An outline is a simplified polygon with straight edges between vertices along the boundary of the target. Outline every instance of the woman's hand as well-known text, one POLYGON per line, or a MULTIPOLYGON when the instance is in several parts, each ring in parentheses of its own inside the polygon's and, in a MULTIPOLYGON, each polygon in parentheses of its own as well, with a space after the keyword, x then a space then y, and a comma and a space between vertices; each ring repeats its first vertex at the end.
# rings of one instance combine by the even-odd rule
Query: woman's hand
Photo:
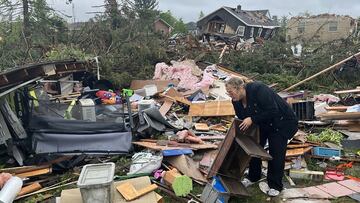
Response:
POLYGON ((251 117, 246 117, 248 118, 245 118, 241 124, 239 126, 240 130, 244 131, 248 129, 252 124, 253 123, 251 117))

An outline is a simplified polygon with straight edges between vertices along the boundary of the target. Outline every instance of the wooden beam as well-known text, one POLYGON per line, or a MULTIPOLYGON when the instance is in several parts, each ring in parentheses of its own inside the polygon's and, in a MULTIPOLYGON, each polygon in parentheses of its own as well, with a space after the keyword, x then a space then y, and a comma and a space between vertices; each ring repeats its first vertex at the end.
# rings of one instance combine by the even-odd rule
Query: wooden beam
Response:
POLYGON ((357 53, 335 64, 315 74, 295 84, 283 90, 283 92, 289 91, 290 90, 310 80, 311 80, 316 77, 331 70, 336 68, 340 65, 351 59, 360 55, 360 52, 357 53))

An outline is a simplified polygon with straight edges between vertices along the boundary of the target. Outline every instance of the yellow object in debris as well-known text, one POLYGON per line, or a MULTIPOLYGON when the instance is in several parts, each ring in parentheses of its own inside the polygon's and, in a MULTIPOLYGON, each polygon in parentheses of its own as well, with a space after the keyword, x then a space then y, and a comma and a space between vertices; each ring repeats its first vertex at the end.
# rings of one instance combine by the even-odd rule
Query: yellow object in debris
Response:
POLYGON ((35 100, 34 101, 34 105, 35 107, 39 107, 39 102, 37 101, 37 97, 35 92, 36 91, 33 90, 29 91, 30 96, 34 98, 35 100))
POLYGON ((76 100, 72 100, 69 106, 65 112, 64 117, 66 119, 71 119, 72 117, 71 112, 76 103, 76 100))

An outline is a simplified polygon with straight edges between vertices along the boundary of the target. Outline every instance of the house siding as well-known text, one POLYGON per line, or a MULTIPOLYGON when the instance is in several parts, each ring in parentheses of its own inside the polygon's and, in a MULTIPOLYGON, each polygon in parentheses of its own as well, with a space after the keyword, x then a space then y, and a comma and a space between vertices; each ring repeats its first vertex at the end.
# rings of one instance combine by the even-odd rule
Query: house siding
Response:
POLYGON ((157 20, 159 21, 156 21, 154 25, 156 33, 157 32, 159 32, 164 34, 165 35, 169 35, 171 32, 171 28, 169 28, 166 24, 161 21, 157 20))
POLYGON ((356 20, 347 16, 343 16, 328 15, 324 16, 321 16, 309 18, 291 18, 287 25, 287 30, 286 37, 287 41, 292 42, 300 42, 306 40, 310 40, 316 42, 326 42, 346 38, 355 32, 357 28, 356 20), (329 31, 329 22, 337 22, 337 31, 329 31), (298 28, 299 22, 305 22, 305 30, 302 34, 298 32, 298 28))

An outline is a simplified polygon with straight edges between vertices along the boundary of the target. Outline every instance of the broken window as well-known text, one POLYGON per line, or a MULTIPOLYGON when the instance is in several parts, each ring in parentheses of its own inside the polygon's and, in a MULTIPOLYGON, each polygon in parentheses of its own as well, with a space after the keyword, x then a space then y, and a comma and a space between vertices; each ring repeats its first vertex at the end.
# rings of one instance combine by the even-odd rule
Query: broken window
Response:
POLYGON ((254 31, 254 27, 251 27, 250 34, 250 38, 253 37, 254 31))
POLYGON ((338 23, 337 21, 330 21, 329 24, 329 30, 330 32, 334 32, 337 31, 338 23))
POLYGON ((225 29, 225 24, 221 22, 210 22, 209 25, 209 32, 224 33, 225 29))
POLYGON ((261 37, 262 31, 264 29, 260 28, 258 30, 258 37, 261 37))
POLYGON ((298 25, 298 33, 299 33, 301 34, 305 32, 305 22, 299 22, 298 25))
POLYGON ((237 31, 236 29, 236 34, 238 34, 240 36, 244 36, 245 28, 245 26, 238 26, 237 31))
POLYGON ((271 29, 267 29, 265 33, 264 39, 268 39, 270 36, 272 32, 272 30, 271 29))

